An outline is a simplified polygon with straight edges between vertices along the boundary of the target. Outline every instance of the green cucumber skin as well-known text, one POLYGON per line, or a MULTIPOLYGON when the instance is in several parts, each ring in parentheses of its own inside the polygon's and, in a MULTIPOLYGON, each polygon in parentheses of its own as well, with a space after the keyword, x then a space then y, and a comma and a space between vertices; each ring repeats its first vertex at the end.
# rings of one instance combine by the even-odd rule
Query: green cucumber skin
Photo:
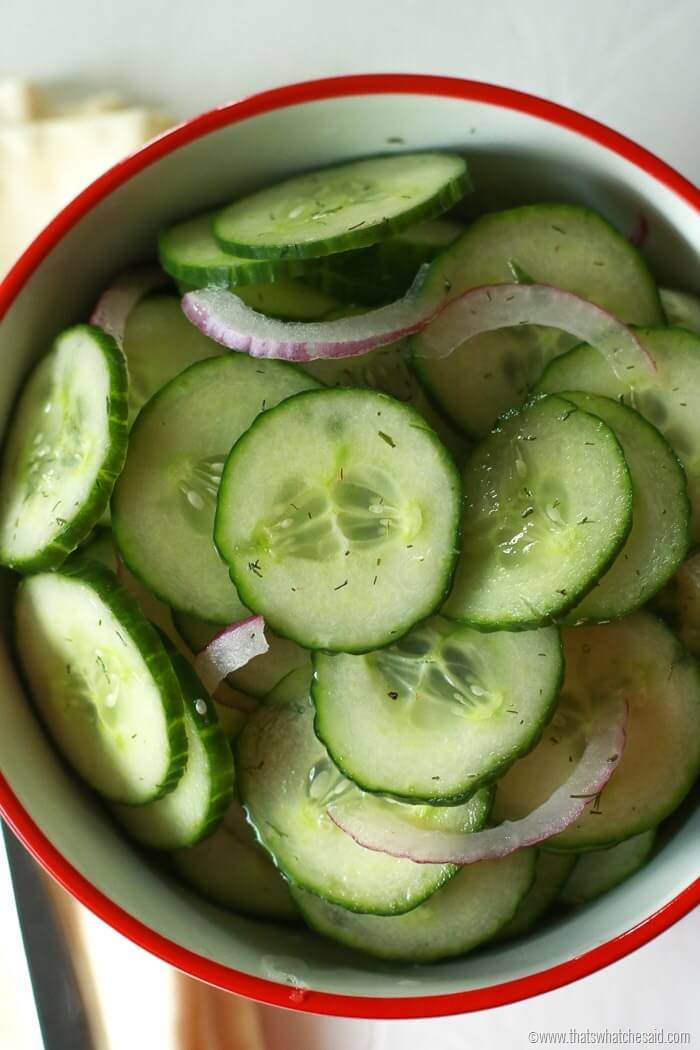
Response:
MULTIPOLYGON (((318 258, 348 250, 366 247, 400 232, 424 220, 436 218, 455 204, 472 188, 471 178, 465 164, 464 171, 445 184, 439 192, 422 202, 392 218, 370 226, 366 230, 358 229, 309 243, 282 242, 276 245, 257 246, 240 242, 226 236, 221 229, 221 216, 225 208, 214 218, 212 227, 215 238, 223 250, 243 258, 260 259, 301 259, 318 258)), ((365 159, 376 160, 386 159, 397 155, 389 154, 384 157, 375 156, 365 159)), ((332 165, 329 170, 338 166, 332 165)))
POLYGON ((186 845, 191 845, 212 833, 220 823, 235 793, 235 767, 232 750, 220 724, 215 703, 211 700, 195 672, 186 659, 173 648, 170 656, 173 667, 180 684, 184 701, 198 729, 200 739, 206 751, 212 783, 212 789, 206 816, 196 836, 186 845), (197 699, 205 699, 207 710, 203 714, 196 708, 197 699))
POLYGON ((565 669, 561 636, 558 630, 559 643, 558 648, 561 658, 557 685, 553 691, 545 714, 541 724, 533 729, 533 733, 522 751, 481 776, 470 780, 461 792, 449 795, 439 794, 428 797, 398 794, 372 784, 358 780, 342 761, 336 751, 332 749, 319 730, 320 725, 318 692, 319 686, 316 668, 318 653, 312 653, 312 661, 314 668, 310 691, 311 699, 315 709, 314 728, 316 735, 328 752, 333 762, 342 773, 366 793, 391 797, 399 801, 411 804, 427 804, 443 806, 460 805, 466 803, 475 792, 484 788, 491 788, 490 811, 495 795, 494 782, 504 775, 510 766, 534 749, 541 738, 556 706, 559 693, 565 677, 565 669))
MULTIPOLYGON (((597 616, 576 614, 576 607, 560 618, 560 622, 568 626, 605 622, 627 616, 638 610, 654 597, 672 578, 680 566, 690 546, 691 507, 685 480, 685 471, 677 455, 658 429, 638 412, 627 406, 611 400, 611 405, 615 412, 633 413, 637 418, 637 424, 654 434, 668 449, 671 458, 678 470, 678 483, 682 490, 682 502, 685 513, 685 523, 684 530, 685 538, 684 553, 676 563, 669 566, 666 576, 651 590, 647 590, 636 602, 621 609, 602 609, 597 616)), ((570 400, 580 408, 592 415, 596 415, 595 407, 589 404, 587 408, 577 403, 575 393, 566 392, 556 396, 570 400)), ((615 432, 613 424, 603 418, 603 422, 615 432)), ((625 551, 623 545, 616 558, 625 551)), ((587 594, 580 603, 585 605, 587 594)), ((631 533, 634 525, 633 517, 631 533)), ((604 574, 599 579, 604 579, 604 574)))
MULTIPOLYGON (((158 254, 161 267, 175 280, 184 282, 194 288, 213 287, 235 288, 258 283, 271 283, 281 278, 297 276, 306 270, 305 264, 295 260, 251 259, 237 259, 232 255, 228 264, 204 264, 200 265, 180 262, 170 246, 169 237, 172 227, 160 232, 158 239, 158 254)), ((215 242, 213 247, 222 251, 215 242)), ((189 220, 185 220, 181 225, 185 225, 189 220)), ((211 219, 214 213, 208 213, 211 219)))
MULTIPOLYGON (((109 448, 90 495, 78 512, 47 546, 40 550, 34 557, 4 562, 10 568, 22 574, 49 571, 60 566, 90 533, 108 507, 112 490, 126 459, 128 435, 128 377, 124 355, 113 338, 96 326, 79 323, 61 334, 67 335, 73 332, 84 332, 99 345, 109 372, 111 392, 108 405, 109 427, 109 448)), ((11 419, 5 439, 13 426, 11 419)), ((0 552, 0 564, 4 563, 0 552)))
POLYGON ((521 901, 512 919, 493 937, 496 942, 520 937, 530 931, 546 914, 558 898, 577 862, 575 856, 562 853, 550 853, 541 848, 537 853, 535 868, 535 877, 529 891, 521 901))
MULTIPOLYGON (((171 754, 170 766, 155 794, 142 804, 157 801, 176 787, 184 771, 187 762, 188 746, 184 721, 183 701, 179 683, 158 631, 144 616, 136 602, 119 584, 115 574, 97 562, 77 558, 74 562, 66 562, 56 571, 57 575, 78 581, 93 589, 123 627, 134 645, 138 649, 159 689, 162 700, 171 754)), ((33 696, 18 656, 18 647, 15 639, 14 646, 15 666, 18 670, 28 696, 33 696)), ((71 767, 75 775, 80 775, 71 767)))
MULTIPOLYGON (((596 566, 590 577, 585 591, 559 603, 557 607, 550 609, 543 618, 528 618, 489 620, 477 620, 451 613, 448 608, 440 609, 441 615, 447 618, 485 632, 505 630, 510 631, 529 630, 549 625, 561 624, 567 614, 577 606, 584 596, 610 569, 631 532, 632 523, 631 512, 626 527, 618 535, 616 545, 605 560, 596 566)), ((505 413, 498 422, 498 427, 520 413, 523 409, 512 409, 505 413)), ((617 447, 623 460, 624 456, 621 444, 610 428, 603 424, 604 428, 609 431, 611 443, 617 447)), ((522 408, 528 408, 543 395, 536 393, 522 408)), ((468 458, 463 471, 463 477, 472 455, 477 455, 480 447, 476 446, 468 458)), ((630 479, 629 492, 629 504, 631 509, 632 501, 632 491, 630 479)))
MULTIPOLYGON (((585 904, 608 892, 632 876, 647 863, 654 850, 656 843, 656 829, 651 829, 637 836, 632 836, 612 846, 590 851, 581 852, 577 856, 572 853, 568 854, 574 863, 570 874, 561 888, 559 899, 563 904, 575 907, 585 904), (586 879, 581 886, 581 879, 577 877, 577 872, 588 859, 588 863, 596 854, 605 853, 627 843, 633 845, 632 840, 643 836, 648 836, 647 840, 642 844, 633 860, 615 873, 608 872, 608 876, 596 887, 586 886, 586 879)), ((562 856, 568 855, 563 853, 557 855, 562 856)))
MULTIPOLYGON (((220 536, 225 530, 222 495, 229 484, 230 466, 245 444, 267 416, 299 399, 320 392, 316 390, 307 390, 291 396, 258 416, 233 446, 226 460, 220 485, 214 527, 214 543, 223 561, 229 565, 229 575, 242 603, 255 614, 264 616, 271 629, 281 637, 297 643, 303 648, 312 650, 318 647, 300 633, 290 634, 286 627, 269 614, 262 612, 249 588, 250 581, 246 579, 242 571, 236 572, 228 561, 220 536)), ((344 646, 340 651, 356 655, 363 655, 390 644, 406 633, 417 623, 439 609, 449 593, 459 554, 461 534, 461 521, 458 513, 454 526, 455 530, 454 552, 450 563, 446 567, 443 581, 430 605, 424 608, 408 622, 398 626, 376 644, 369 646, 344 646)), ((414 425, 425 432, 439 451, 457 492, 461 492, 461 481, 459 472, 453 457, 423 417, 411 406, 403 404, 402 409, 414 417, 414 425)), ((368 394, 377 395, 377 389, 359 387, 321 387, 323 394, 341 397, 368 394)), ((395 400, 383 394, 389 400, 395 400)))

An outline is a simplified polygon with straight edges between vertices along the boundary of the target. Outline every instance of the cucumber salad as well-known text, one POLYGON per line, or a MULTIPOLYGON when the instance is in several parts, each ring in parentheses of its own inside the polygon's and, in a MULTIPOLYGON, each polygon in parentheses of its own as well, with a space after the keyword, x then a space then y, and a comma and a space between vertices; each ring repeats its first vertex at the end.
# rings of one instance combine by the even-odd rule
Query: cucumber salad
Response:
POLYGON ((174 876, 222 907, 267 921, 298 922, 353 949, 405 962, 438 960, 529 931, 553 910, 580 907, 632 875, 659 849, 700 771, 700 385, 700 304, 690 290, 658 289, 640 251, 597 212, 571 203, 534 203, 465 220, 470 177, 464 156, 437 151, 378 156, 298 175, 161 231, 156 263, 122 274, 103 292, 89 320, 60 333, 26 379, 7 432, 0 482, 0 562, 17 573, 13 647, 33 703, 56 748, 130 838, 164 858, 174 876))

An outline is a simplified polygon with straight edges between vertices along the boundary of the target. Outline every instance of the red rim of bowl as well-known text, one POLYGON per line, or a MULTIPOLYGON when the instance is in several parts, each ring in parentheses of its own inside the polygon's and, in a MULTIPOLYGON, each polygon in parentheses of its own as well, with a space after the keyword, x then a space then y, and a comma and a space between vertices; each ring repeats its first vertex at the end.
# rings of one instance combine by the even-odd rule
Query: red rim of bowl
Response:
MULTIPOLYGON (((188 950, 158 934, 108 899, 62 856, 28 814, 0 774, 0 812, 34 857, 63 887, 91 911, 129 939, 183 972, 219 987, 268 1004, 328 1015, 370 1018, 420 1018, 480 1010, 519 1001, 559 987, 597 971, 653 939, 700 903, 700 878, 694 881, 674 898, 632 928, 582 954, 538 973, 477 989, 437 995, 402 997, 374 997, 337 994, 294 988, 237 971, 188 950)), ((520 112, 566 129, 592 140, 644 171, 700 212, 700 190, 659 158, 617 132, 574 111, 545 100, 507 88, 458 78, 410 74, 373 74, 336 77, 302 82, 265 91, 208 111, 169 130, 108 170, 70 203, 29 246, 0 285, 0 321, 44 257, 91 208, 135 174, 166 155, 218 128, 291 105, 342 97, 392 93, 436 96, 475 101, 520 112)))

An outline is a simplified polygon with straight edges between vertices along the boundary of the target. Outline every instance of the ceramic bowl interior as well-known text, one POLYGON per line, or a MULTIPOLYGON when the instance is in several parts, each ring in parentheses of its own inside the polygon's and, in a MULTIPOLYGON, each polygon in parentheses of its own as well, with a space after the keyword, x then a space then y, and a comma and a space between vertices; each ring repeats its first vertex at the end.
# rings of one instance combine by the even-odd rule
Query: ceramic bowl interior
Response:
MULTIPOLYGON (((221 110, 174 133, 101 181, 41 239, 2 289, 0 421, 3 427, 24 374, 63 326, 85 317, 100 288, 123 266, 153 255, 156 232, 165 224, 296 171, 374 152, 442 147, 467 153, 475 182, 474 209, 551 199, 577 201, 600 209, 623 233, 635 229, 642 213, 650 226, 646 253, 659 280, 686 288, 698 265, 700 214, 682 194, 607 146, 550 119, 553 115, 513 94, 493 105, 486 89, 475 90, 465 83, 406 77, 369 84, 364 77, 361 88, 347 80, 340 91, 320 83, 295 96, 279 94, 221 110)), ((66 769, 49 745, 19 682, 7 644, 0 646, 0 768, 5 779, 0 796, 5 813, 40 859, 76 894, 115 926, 176 965, 229 988, 273 1002, 326 1012, 408 1016, 464 1010, 519 998, 589 972, 656 933, 698 899, 696 839, 700 833, 700 810, 688 804, 662 849, 641 874, 581 912, 549 924, 521 942, 485 948, 465 958, 427 967, 394 966, 354 955, 300 930, 249 921, 213 908, 182 887, 157 864, 129 844, 89 792, 66 769), (645 922, 642 935, 626 933, 645 922)), ((2 580, 5 607, 9 607, 10 577, 2 580)))

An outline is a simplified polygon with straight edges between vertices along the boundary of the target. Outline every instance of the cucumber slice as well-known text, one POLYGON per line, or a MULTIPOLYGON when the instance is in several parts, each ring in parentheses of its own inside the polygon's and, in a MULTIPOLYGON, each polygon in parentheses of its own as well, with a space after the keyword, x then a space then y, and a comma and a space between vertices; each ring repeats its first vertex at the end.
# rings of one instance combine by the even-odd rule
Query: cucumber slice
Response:
POLYGON ((182 694, 170 661, 155 629, 146 621, 135 602, 119 586, 113 574, 96 563, 75 563, 54 572, 27 577, 18 588, 15 607, 15 637, 18 656, 37 708, 54 742, 75 770, 97 792, 112 801, 133 805, 154 801, 175 788, 185 768, 187 753, 182 694))
POLYGON ((577 863, 576 855, 551 853, 539 849, 536 859, 534 882, 525 896, 521 901, 512 919, 497 932, 496 940, 504 940, 518 937, 527 932, 543 917, 558 897, 577 863))
MULTIPOLYGON (((256 657, 243 667, 229 675, 227 679, 232 686, 253 697, 260 698, 265 696, 285 677, 292 671, 309 665, 309 653, 295 644, 277 636, 267 628, 265 633, 270 649, 263 655, 256 657)), ((175 613, 174 618, 175 627, 194 654, 203 649, 220 630, 223 625, 213 625, 202 622, 184 614, 175 613)))
POLYGON ((145 299, 134 308, 127 321, 124 339, 124 350, 129 372, 129 421, 131 425, 143 405, 167 382, 193 363, 225 353, 223 348, 206 337, 187 321, 182 312, 179 300, 172 296, 154 296, 145 299))
POLYGON ((430 261, 458 237, 465 230, 462 224, 443 218, 422 222, 397 235, 363 249, 328 256, 305 275, 305 280, 342 302, 375 306, 398 298, 405 294, 413 281, 420 266, 430 261))
POLYGON ((317 359, 299 366, 327 386, 365 387, 379 390, 413 407, 433 429, 458 464, 463 463, 468 449, 468 443, 443 418, 425 394, 409 361, 407 340, 400 341, 359 356, 341 359, 317 359))
POLYGON ((125 468, 115 489, 112 504, 113 534, 121 555, 131 572, 154 594, 175 609, 214 623, 230 623, 248 615, 211 540, 217 492, 224 461, 231 447, 259 414, 292 394, 314 387, 315 381, 290 364, 276 361, 259 361, 242 354, 229 354, 197 363, 166 384, 144 408, 132 430, 125 468))
POLYGON ((442 599, 453 571, 461 496, 457 471, 441 443, 417 412, 380 392, 337 388, 297 395, 261 416, 233 448, 224 468, 216 512, 215 542, 246 605, 263 616, 275 632, 308 648, 361 652, 380 647, 409 630, 412 625, 432 612, 442 599))
POLYGON ((627 615, 643 605, 665 584, 678 567, 687 550, 690 511, 683 468, 663 437, 635 411, 611 399, 588 394, 567 392, 563 396, 581 409, 600 418, 612 429, 621 445, 631 475, 633 491, 632 530, 612 566, 578 605, 565 616, 568 623, 604 622, 627 615))
POLYGON ((234 785, 234 769, 231 748, 219 724, 215 707, 195 674, 180 653, 171 650, 170 656, 184 699, 184 717, 188 748, 187 765, 176 787, 162 799, 143 806, 114 806, 113 813, 131 836, 151 848, 169 850, 194 844, 215 830, 231 802, 234 785))
POLYGON ((112 572, 116 574, 117 570, 117 557, 110 528, 98 526, 93 532, 89 538, 73 555, 74 559, 85 558, 97 562, 112 572))
POLYGON ((451 881, 418 907, 406 914, 388 917, 356 914, 296 888, 292 888, 292 895, 308 925, 318 933, 349 947, 380 958, 409 962, 429 962, 464 954, 493 937, 511 918, 533 882, 536 850, 522 850, 501 859, 464 866, 451 881))
POLYGON ((127 435, 127 374, 123 355, 112 338, 96 327, 79 325, 64 331, 34 369, 22 391, 7 436, 0 483, 0 563, 22 572, 33 572, 56 567, 88 535, 107 507, 112 487, 125 459, 127 435))
POLYGON ((660 431, 677 454, 685 470, 691 509, 691 543, 700 542, 700 414, 695 409, 700 403, 700 337, 681 329, 658 328, 637 330, 637 336, 656 362, 657 368, 655 374, 644 368, 644 375, 630 368, 627 382, 616 377, 597 351, 589 346, 579 346, 549 364, 538 385, 538 389, 550 393, 566 390, 579 390, 614 398, 634 408, 660 431))
POLYGON ((534 746, 550 716, 562 680, 563 666, 559 633, 552 627, 530 632, 485 634, 436 616, 420 624, 393 645, 366 656, 315 653, 312 697, 316 709, 315 730, 339 769, 365 790, 383 792, 410 801, 453 803, 468 798, 479 785, 494 778, 516 758, 534 746))
POLYGON ((238 255, 255 258, 305 258, 322 256, 375 243, 418 222, 441 214, 464 195, 471 186, 464 157, 449 153, 425 152, 421 153, 375 157, 313 172, 292 178, 232 203, 213 218, 213 234, 223 249, 238 255))
POLYGON ((256 840, 239 802, 234 800, 229 807, 219 828, 210 836, 194 846, 174 852, 171 857, 175 870, 193 888, 214 903, 242 914, 270 920, 294 920, 299 916, 286 883, 256 840))
MULTIPOLYGON (((236 746, 240 797, 262 843, 290 882, 351 910, 377 914, 398 914, 413 908, 454 875, 457 869, 450 865, 420 864, 363 849, 333 823, 326 812, 329 802, 343 796, 356 799, 361 792, 336 769, 314 732, 308 672, 294 672, 275 689, 262 707, 251 716, 236 746)), ((421 825, 474 831, 484 823, 490 807, 491 791, 485 788, 460 807, 410 806, 376 796, 367 796, 373 806, 382 807, 403 806, 421 825)))
MULTIPOLYGON (((535 204, 486 215, 474 222, 465 233, 433 263, 425 280, 426 293, 445 288, 458 296, 471 287, 528 279, 566 289, 596 303, 627 323, 651 325, 664 323, 657 289, 642 257, 630 243, 594 211, 572 204, 535 204)), ((455 425, 473 437, 484 437, 505 410, 522 405, 548 360, 572 346, 571 338, 553 330, 529 326, 488 333, 471 340, 442 360, 420 358, 421 335, 413 337, 416 367, 427 388, 455 425)))
POLYGON ((449 598, 442 609, 446 616, 485 629, 510 629, 541 625, 575 605, 609 566, 631 528, 632 490, 629 472, 617 438, 603 422, 558 397, 534 400, 520 411, 507 415, 484 442, 471 454, 463 473, 465 507, 462 525, 462 551, 449 598))
POLYGON ((669 325, 686 329, 700 336, 700 297, 680 291, 661 288, 660 295, 662 305, 669 325))
POLYGON ((159 260, 164 270, 174 278, 194 285, 199 288, 209 286, 230 287, 275 281, 281 277, 292 276, 303 271, 305 265, 295 260, 237 258, 221 249, 214 237, 211 228, 214 213, 210 212, 182 222, 162 232, 158 242, 159 260))
POLYGON ((685 647, 696 657, 700 657, 700 551, 692 554, 683 564, 669 585, 668 594, 663 593, 669 605, 668 616, 685 647))
POLYGON ((644 865, 649 857, 653 848, 656 836, 656 828, 634 836, 614 846, 581 854, 576 858, 573 870, 561 890, 560 898, 565 904, 577 905, 588 903, 617 885, 632 875, 644 865))
POLYGON ((220 726, 230 745, 239 736, 247 720, 247 715, 242 711, 215 700, 215 705, 220 726))
POLYGON ((679 806, 700 771, 700 670, 664 624, 648 613, 641 612, 607 625, 564 629, 566 677, 562 696, 552 722, 535 750, 512 766, 498 786, 494 811, 496 820, 519 819, 547 799, 566 778, 585 745, 586 729, 594 705, 623 691, 629 706, 624 755, 604 790, 575 824, 547 842, 547 848, 583 850, 608 846, 656 826, 679 806))

